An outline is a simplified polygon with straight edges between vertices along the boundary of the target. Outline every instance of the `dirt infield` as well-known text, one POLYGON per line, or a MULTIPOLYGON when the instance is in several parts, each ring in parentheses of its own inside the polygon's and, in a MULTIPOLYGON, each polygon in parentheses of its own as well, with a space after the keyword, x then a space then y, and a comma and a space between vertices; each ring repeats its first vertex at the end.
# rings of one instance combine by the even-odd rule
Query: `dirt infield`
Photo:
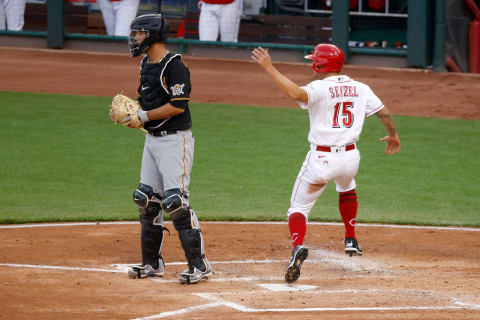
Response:
POLYGON ((183 253, 173 226, 167 223, 172 235, 165 237, 163 254, 167 263, 165 276, 161 279, 130 280, 125 273, 126 264, 138 263, 140 225, 133 222, 129 224, 111 224, 63 225, 0 229, 0 295, 2 303, 1 319, 158 319, 162 318, 181 319, 449 319, 478 319, 480 315, 480 260, 479 229, 412 228, 360 225, 357 229, 365 251, 363 257, 349 257, 343 254, 343 226, 338 224, 309 224, 306 244, 310 249, 310 254, 302 269, 302 277, 292 286, 285 285, 283 275, 289 254, 288 227, 285 223, 267 224, 202 223, 207 245, 206 253, 213 262, 215 275, 207 281, 194 285, 182 285, 177 282, 177 276, 185 267, 183 253))
MULTIPOLYGON (((167 263, 165 276, 160 279, 129 280, 126 275, 127 265, 140 262, 139 242, 140 226, 138 222, 120 223, 54 224, 40 225, 0 226, 0 319, 254 319, 480 319, 480 228, 445 228, 371 225, 358 225, 357 234, 365 253, 362 257, 348 257, 343 254, 343 225, 337 224, 309 223, 306 244, 311 252, 302 269, 302 276, 294 286, 287 286, 282 279, 290 250, 287 223, 202 223, 208 258, 214 263, 215 275, 207 281, 191 286, 178 284, 177 274, 185 268, 185 260, 176 232, 171 224, 166 224, 172 234, 165 237, 163 254, 167 263)), ((0 48, 0 90, 112 96, 122 90, 128 95, 135 96, 138 76, 138 60, 122 55, 84 53, 61 51, 0 48)), ((366 82, 395 114, 464 119, 480 119, 480 110, 476 105, 480 85, 479 76, 345 66, 345 72, 354 78, 366 82)), ((197 59, 185 57, 191 70, 193 88, 192 101, 280 107, 297 107, 283 97, 265 75, 252 62, 197 59)), ((279 69, 299 84, 306 84, 311 79, 311 69, 301 64, 280 64, 279 69)))

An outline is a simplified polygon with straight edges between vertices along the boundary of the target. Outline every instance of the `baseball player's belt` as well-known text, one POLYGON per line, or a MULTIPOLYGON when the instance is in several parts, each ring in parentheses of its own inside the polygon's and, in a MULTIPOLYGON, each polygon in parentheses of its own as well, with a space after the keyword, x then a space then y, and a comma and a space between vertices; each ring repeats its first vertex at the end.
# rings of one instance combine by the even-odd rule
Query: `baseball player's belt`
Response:
POLYGON ((164 131, 149 131, 147 132, 153 136, 159 137, 161 136, 165 136, 173 134, 175 134, 178 132, 176 131, 168 131, 162 130, 164 131))
MULTIPOLYGON (((340 152, 336 150, 340 150, 344 148, 339 148, 324 146, 317 146, 316 149, 316 151, 329 152, 340 152)), ((348 151, 356 149, 355 144, 350 144, 345 146, 345 151, 348 151)))

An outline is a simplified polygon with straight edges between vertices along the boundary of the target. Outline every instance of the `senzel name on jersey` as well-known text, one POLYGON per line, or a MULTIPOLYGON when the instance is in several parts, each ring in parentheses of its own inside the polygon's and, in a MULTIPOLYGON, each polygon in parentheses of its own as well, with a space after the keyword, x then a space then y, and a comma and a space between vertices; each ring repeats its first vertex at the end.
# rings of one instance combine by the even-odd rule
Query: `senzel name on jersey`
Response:
POLYGON ((358 97, 355 86, 335 86, 333 87, 329 87, 330 95, 331 93, 331 98, 347 97, 351 96, 354 97, 358 97))

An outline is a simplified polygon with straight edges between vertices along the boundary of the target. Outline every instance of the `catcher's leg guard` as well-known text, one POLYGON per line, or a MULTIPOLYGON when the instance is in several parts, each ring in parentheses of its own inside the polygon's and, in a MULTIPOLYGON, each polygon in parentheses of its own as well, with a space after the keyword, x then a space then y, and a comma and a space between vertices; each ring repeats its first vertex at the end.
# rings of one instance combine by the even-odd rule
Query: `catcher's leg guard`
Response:
POLYGON ((162 206, 165 211, 170 213, 173 224, 175 228, 178 232, 182 247, 184 250, 189 269, 181 273, 180 280, 183 283, 195 283, 207 277, 213 273, 211 266, 205 256, 203 239, 198 220, 195 213, 188 204, 187 200, 178 188, 164 192, 164 199, 162 202, 162 206))
POLYGON ((203 279, 206 279, 213 274, 213 270, 211 264, 206 258, 204 253, 203 240, 200 229, 190 229, 186 230, 179 230, 179 235, 183 249, 184 249, 188 264, 188 269, 184 271, 180 274, 179 281, 185 284, 192 284, 198 282, 203 279))
POLYGON ((153 221, 155 217, 142 215, 141 213, 140 217, 141 229, 141 237, 142 259, 142 265, 149 265, 156 269, 157 269, 160 263, 160 260, 163 260, 161 256, 161 249, 163 241, 163 233, 164 227, 161 225, 154 225, 153 221))
POLYGON ((162 276, 164 271, 164 263, 161 254, 161 250, 163 239, 163 232, 166 228, 163 227, 163 220, 160 196, 154 193, 152 187, 142 184, 140 184, 138 189, 134 191, 133 198, 135 203, 139 209, 139 215, 141 226, 141 238, 142 260, 142 265, 138 267, 133 267, 129 272, 129 276, 133 278, 140 278, 144 276, 162 276))
POLYGON ((138 208, 140 213, 141 214, 149 216, 158 216, 162 209, 161 204, 161 198, 159 194, 154 192, 153 187, 140 183, 138 189, 135 190, 133 194, 133 200, 138 208))

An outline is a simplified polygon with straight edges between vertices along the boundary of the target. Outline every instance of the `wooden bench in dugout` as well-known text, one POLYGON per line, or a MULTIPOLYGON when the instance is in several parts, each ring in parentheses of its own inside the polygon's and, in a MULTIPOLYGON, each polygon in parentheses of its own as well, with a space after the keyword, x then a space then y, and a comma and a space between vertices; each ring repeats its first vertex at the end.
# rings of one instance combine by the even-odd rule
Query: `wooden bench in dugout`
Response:
MULTIPOLYGON (((257 42, 286 44, 309 45, 314 45, 324 42, 331 42, 332 24, 330 18, 277 15, 250 15, 241 21, 238 39, 241 42, 257 42)), ((184 18, 183 22, 184 28, 183 37, 187 39, 199 39, 198 30, 198 13, 188 12, 184 18)))
MULTIPOLYGON (((78 6, 70 4, 65 4, 64 10, 65 28, 65 32, 74 33, 87 33, 88 29, 88 8, 85 6, 78 6)), ((25 21, 23 30, 28 31, 47 31, 47 8, 46 4, 40 3, 26 3, 24 18, 25 21)))

